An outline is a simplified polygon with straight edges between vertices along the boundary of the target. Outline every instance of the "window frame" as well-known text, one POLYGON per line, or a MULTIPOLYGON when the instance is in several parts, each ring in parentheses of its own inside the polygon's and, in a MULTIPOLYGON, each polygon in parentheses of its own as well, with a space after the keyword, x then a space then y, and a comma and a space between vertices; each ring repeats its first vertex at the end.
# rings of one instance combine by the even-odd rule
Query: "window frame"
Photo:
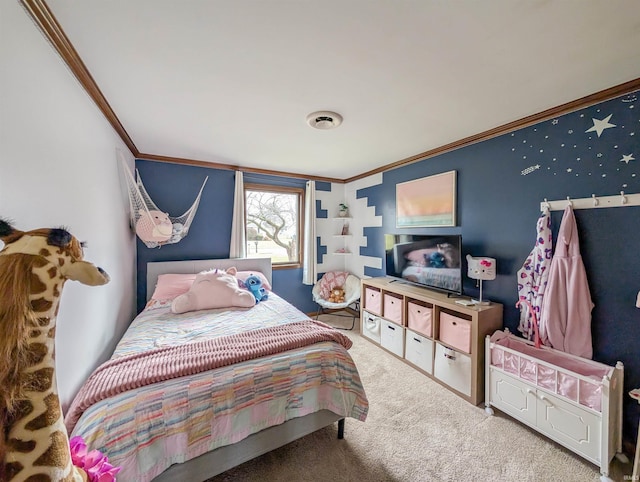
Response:
POLYGON ((253 191, 266 192, 278 194, 297 195, 298 199, 298 213, 297 220, 298 222, 296 234, 297 238, 297 254, 298 262, 292 262, 290 261, 277 263, 272 261, 272 268, 273 270, 302 268, 303 264, 304 223, 305 219, 304 205, 305 199, 305 189, 300 187, 295 187, 256 183, 244 183, 243 190, 244 194, 245 214, 245 239, 248 239, 247 232, 248 225, 247 220, 247 202, 246 195, 247 191, 253 191))

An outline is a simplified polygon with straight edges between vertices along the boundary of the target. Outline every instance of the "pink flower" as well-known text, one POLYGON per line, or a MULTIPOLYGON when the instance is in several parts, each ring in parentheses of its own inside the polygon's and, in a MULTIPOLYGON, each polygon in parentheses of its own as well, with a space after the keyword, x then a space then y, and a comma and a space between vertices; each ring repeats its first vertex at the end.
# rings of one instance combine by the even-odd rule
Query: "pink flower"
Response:
POLYGON ((70 439, 70 449, 72 461, 75 466, 84 469, 90 482, 116 482, 116 474, 120 471, 120 467, 115 467, 110 464, 107 457, 98 450, 93 450, 89 452, 83 439, 79 436, 75 436, 70 439))

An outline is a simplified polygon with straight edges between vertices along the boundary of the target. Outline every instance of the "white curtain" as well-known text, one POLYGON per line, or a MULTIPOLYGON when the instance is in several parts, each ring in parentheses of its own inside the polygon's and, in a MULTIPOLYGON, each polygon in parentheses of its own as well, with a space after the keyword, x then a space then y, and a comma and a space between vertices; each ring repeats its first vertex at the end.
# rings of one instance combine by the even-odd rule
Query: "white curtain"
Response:
POLYGON ((229 258, 246 258, 245 205, 244 200, 244 192, 243 173, 240 171, 235 171, 235 187, 232 226, 229 258))
POLYGON ((316 206, 315 181, 309 181, 306 183, 305 202, 305 214, 303 258, 304 259, 303 270, 303 284, 308 285, 314 285, 317 277, 316 266, 316 206))

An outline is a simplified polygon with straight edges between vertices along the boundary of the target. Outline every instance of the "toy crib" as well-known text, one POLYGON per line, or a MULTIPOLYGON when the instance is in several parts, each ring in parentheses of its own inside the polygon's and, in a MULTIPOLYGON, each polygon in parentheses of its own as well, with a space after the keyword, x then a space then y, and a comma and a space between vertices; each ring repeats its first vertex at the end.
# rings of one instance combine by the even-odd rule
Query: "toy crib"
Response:
POLYGON ((492 406, 511 416, 600 467, 601 481, 609 481, 609 465, 614 455, 624 460, 622 450, 622 407, 624 367, 620 361, 613 367, 544 346, 536 348, 533 343, 513 335, 506 330, 486 337, 485 344, 486 361, 485 366, 486 399, 485 404, 487 413, 493 414, 492 406))

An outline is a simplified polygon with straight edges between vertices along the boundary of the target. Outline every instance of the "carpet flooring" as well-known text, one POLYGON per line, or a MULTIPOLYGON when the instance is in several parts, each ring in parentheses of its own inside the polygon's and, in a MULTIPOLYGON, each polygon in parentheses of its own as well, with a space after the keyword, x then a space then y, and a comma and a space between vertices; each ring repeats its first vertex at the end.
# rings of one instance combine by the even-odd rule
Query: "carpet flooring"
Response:
MULTIPOLYGON (((359 370, 370 404, 369 416, 365 422, 346 419, 344 440, 337 440, 337 423, 212 478, 208 482, 250 481, 343 482, 421 482, 425 481, 478 482, 595 482, 600 480, 599 468, 498 411, 490 417, 481 406, 473 406, 411 367, 353 332, 345 331, 354 343, 350 351, 359 370)), ((631 463, 623 464, 614 458, 609 476, 616 482, 630 480, 631 463)), ((350 326, 351 320, 324 314, 320 319, 336 326, 350 326)))

